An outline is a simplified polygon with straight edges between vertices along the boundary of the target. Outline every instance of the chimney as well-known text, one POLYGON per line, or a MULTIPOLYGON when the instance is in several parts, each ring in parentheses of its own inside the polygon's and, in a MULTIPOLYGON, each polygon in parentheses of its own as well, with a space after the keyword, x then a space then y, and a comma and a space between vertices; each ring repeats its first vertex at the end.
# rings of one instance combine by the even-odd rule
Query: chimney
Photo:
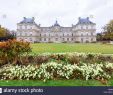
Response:
POLYGON ((81 18, 82 17, 77 18, 80 20, 81 18))
POLYGON ((35 19, 33 16, 32 18, 33 22, 35 19))
POLYGON ((25 19, 26 19, 26 17, 22 17, 25 19))
POLYGON ((87 20, 89 20, 89 17, 87 17, 87 20))

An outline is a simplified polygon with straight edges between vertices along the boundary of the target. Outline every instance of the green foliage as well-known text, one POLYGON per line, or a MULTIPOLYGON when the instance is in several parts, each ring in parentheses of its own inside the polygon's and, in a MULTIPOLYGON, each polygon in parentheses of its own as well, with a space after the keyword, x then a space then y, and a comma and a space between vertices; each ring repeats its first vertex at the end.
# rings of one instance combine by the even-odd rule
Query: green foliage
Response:
POLYGON ((108 24, 106 24, 106 27, 105 25, 103 29, 104 31, 103 35, 101 35, 102 39, 105 40, 113 40, 113 20, 110 20, 108 24))

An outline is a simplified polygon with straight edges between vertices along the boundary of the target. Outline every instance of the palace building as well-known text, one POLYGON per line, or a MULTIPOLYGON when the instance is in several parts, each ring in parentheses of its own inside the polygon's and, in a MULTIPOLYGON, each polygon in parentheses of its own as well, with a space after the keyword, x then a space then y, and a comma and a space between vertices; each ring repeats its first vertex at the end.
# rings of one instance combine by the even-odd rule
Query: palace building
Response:
POLYGON ((35 19, 34 17, 30 18, 28 18, 24 17, 23 21, 22 21, 18 23, 17 24, 17 32, 16 34, 17 40, 24 40, 32 43, 39 42, 43 42, 47 43, 49 42, 60 43, 67 42, 72 43, 76 43, 80 42, 81 43, 92 42, 96 42, 96 24, 89 20, 89 17, 85 18, 80 18, 80 16, 76 25, 73 25, 69 27, 66 27, 60 26, 60 24, 56 21, 52 26, 48 27, 41 27, 41 25, 40 24, 36 24, 35 19))

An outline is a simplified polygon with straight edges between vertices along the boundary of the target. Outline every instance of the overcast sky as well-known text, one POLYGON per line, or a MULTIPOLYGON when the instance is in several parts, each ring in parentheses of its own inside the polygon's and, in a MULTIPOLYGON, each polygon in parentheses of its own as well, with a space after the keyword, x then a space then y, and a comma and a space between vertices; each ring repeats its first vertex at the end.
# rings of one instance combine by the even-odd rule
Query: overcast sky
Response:
POLYGON ((0 24, 5 27, 11 30, 16 30, 16 24, 22 20, 23 20, 23 17, 35 17, 35 20, 37 24, 41 24, 41 26, 50 26, 54 24, 56 19, 57 21, 58 19, 58 23, 62 26, 71 26, 72 24, 76 24, 78 20, 78 17, 83 17, 83 18, 88 16, 93 15, 93 16, 94 17, 89 19, 97 24, 97 32, 101 32, 101 28, 107 23, 109 22, 109 20, 113 19, 113 0, 0 0, 0 24))

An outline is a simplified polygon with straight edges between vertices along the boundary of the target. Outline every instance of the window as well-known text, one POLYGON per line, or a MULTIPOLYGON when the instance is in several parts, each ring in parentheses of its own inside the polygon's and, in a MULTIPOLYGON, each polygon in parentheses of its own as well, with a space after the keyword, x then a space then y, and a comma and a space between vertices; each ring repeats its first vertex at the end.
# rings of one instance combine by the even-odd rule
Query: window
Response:
POLYGON ((58 41, 58 38, 54 39, 57 41, 58 41))
POLYGON ((41 42, 41 37, 40 40, 41 42))
POLYGON ((91 29, 93 29, 93 26, 91 26, 91 29))
POLYGON ((64 33, 63 36, 64 38, 64 33))
POLYGON ((70 39, 73 41, 73 38, 70 39))
POLYGON ((27 29, 27 25, 25 25, 25 29, 27 29))
POLYGON ((86 29, 88 29, 88 26, 86 26, 86 29))
POLYGON ((66 35, 69 36, 69 34, 66 35))
POLYGON ((27 36, 27 33, 25 33, 25 36, 27 36))
POLYGON ((93 38, 91 38, 91 41, 93 41, 93 38))
POLYGON ((30 41, 32 41, 32 38, 30 38, 30 41))
POLYGON ((63 42, 65 40, 63 37, 63 42))
POLYGON ((69 38, 67 38, 67 41, 69 41, 69 38))
POLYGON ((41 38, 41 33, 40 36, 41 38))
POLYGON ((73 34, 72 32, 72 36, 73 38, 73 34))
POLYGON ((81 26, 81 29, 83 29, 83 26, 81 26))
POLYGON ((44 41, 46 41, 46 38, 44 38, 44 41))
POLYGON ((81 42, 83 42, 83 38, 81 38, 81 42))
POLYGON ((83 34, 80 35, 83 36, 83 34))
POLYGON ((51 40, 49 37, 49 42, 51 40))
POLYGON ((22 29, 22 26, 20 24, 20 29, 22 29))
POLYGON ((30 36, 32 36, 32 32, 30 32, 30 36))
POLYGON ((93 33, 91 33, 91 36, 93 36, 93 33))

